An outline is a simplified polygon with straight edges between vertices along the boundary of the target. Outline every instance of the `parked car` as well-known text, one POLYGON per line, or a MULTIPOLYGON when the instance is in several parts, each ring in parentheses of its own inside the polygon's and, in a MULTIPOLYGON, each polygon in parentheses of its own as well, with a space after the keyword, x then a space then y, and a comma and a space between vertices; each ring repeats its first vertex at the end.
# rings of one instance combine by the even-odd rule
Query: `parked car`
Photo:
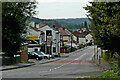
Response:
POLYGON ((34 59, 39 60, 43 59, 43 57, 37 53, 35 52, 28 52, 28 58, 30 59, 34 59))
MULTIPOLYGON (((72 47, 77 48, 77 45, 74 43, 72 43, 72 47)), ((71 43, 67 44, 64 46, 68 47, 71 47, 71 43)))
POLYGON ((45 53, 40 51, 36 51, 36 53, 37 53, 43 57, 45 59, 54 58, 54 56, 53 55, 45 54, 45 53))

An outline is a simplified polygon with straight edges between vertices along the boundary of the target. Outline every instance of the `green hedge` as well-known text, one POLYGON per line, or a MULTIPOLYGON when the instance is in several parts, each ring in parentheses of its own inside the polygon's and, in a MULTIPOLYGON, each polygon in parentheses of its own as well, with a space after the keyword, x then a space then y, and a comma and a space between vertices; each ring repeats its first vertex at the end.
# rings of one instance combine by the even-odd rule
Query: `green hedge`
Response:
POLYGON ((92 78, 120 78, 120 75, 119 77, 118 73, 114 72, 114 70, 108 70, 106 71, 102 74, 95 77, 92 78))
POLYGON ((112 57, 111 52, 105 51, 103 52, 102 53, 102 58, 107 61, 111 60, 112 57))

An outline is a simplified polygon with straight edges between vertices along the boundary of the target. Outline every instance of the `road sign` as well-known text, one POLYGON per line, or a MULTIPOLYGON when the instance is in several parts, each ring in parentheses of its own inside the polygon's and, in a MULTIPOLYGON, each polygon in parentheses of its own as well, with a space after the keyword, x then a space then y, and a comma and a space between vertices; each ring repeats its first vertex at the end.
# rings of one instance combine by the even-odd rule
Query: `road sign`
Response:
POLYGON ((47 46, 50 46, 51 45, 52 37, 53 36, 47 36, 47 46))
POLYGON ((78 42, 76 40, 75 42, 76 46, 78 42))
POLYGON ((28 36, 27 39, 39 39, 38 36, 28 36))

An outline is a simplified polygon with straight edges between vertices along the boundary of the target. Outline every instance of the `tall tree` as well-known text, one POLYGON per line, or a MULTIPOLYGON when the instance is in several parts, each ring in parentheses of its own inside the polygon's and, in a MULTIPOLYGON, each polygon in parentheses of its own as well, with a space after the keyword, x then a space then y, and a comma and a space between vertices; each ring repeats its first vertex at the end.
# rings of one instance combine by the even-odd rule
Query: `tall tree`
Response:
POLYGON ((26 20, 31 17, 35 14, 36 2, 3 2, 2 5, 2 33, 3 31, 2 38, 2 51, 5 52, 6 55, 12 57, 13 57, 13 55, 17 53, 20 49, 21 45, 25 40, 25 36, 23 34, 27 33, 26 32, 26 20))
POLYGON ((120 2, 115 3, 113 2, 106 2, 104 3, 100 2, 102 3, 98 2, 91 2, 91 5, 93 6, 89 6, 85 7, 86 11, 87 9, 89 14, 88 16, 89 20, 90 18, 91 24, 92 35, 95 42, 98 46, 104 49, 109 50, 113 52, 118 52, 120 55, 120 48, 119 50, 120 41, 119 43, 120 39, 120 2))

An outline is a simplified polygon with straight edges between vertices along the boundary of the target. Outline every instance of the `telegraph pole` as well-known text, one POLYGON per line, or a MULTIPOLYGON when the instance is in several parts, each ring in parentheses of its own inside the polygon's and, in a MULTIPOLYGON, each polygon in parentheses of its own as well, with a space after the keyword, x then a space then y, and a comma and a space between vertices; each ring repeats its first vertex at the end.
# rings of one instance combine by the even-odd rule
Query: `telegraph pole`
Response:
POLYGON ((72 32, 71 34, 71 53, 72 51, 72 32))

